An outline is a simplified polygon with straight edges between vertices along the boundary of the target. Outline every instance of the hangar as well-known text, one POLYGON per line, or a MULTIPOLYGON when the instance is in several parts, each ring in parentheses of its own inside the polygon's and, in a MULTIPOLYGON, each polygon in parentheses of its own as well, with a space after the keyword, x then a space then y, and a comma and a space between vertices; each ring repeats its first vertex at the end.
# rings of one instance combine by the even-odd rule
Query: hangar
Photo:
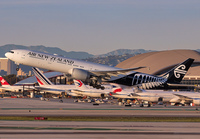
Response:
POLYGON ((118 64, 116 67, 123 68, 131 68, 143 66, 147 67, 136 71, 141 72, 149 74, 160 75, 168 71, 173 67, 178 64, 184 61, 189 58, 191 58, 195 59, 195 60, 191 67, 185 76, 182 82, 182 83, 189 84, 200 84, 200 53, 194 50, 190 50, 183 49, 179 50, 171 50, 152 52, 146 53, 134 56, 118 64))

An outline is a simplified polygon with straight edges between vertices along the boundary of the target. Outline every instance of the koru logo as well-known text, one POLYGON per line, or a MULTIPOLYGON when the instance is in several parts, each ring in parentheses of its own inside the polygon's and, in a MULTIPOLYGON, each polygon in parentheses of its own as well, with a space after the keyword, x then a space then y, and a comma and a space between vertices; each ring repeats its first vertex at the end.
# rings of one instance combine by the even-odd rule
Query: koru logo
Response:
POLYGON ((180 78, 182 73, 183 76, 184 75, 185 75, 187 71, 186 70, 185 71, 186 67, 185 65, 181 65, 179 66, 174 70, 174 74, 176 78, 180 78))

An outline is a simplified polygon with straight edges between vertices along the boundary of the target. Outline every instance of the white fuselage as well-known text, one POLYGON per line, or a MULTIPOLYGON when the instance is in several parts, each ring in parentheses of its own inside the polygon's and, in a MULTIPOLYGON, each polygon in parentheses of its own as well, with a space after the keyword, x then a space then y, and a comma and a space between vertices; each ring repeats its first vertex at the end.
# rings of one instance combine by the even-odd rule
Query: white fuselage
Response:
POLYGON ((46 69, 54 71, 63 72, 61 73, 71 74, 74 68, 83 69, 89 71, 95 71, 99 70, 103 71, 116 70, 121 68, 118 68, 112 67, 105 65, 97 64, 95 63, 78 60, 62 57, 57 55, 53 55, 45 53, 32 51, 28 50, 12 50, 14 53, 7 52, 5 55, 7 57, 11 60, 16 62, 16 63, 25 65, 35 67, 46 69))
POLYGON ((72 89, 73 89, 77 88, 73 85, 42 85, 44 86, 39 86, 35 87, 36 89, 41 91, 55 94, 60 94, 64 92, 68 92, 72 89))
POLYGON ((75 82, 76 89, 72 89, 71 92, 84 96, 95 97, 99 98, 104 97, 110 96, 109 95, 109 93, 112 92, 112 86, 106 85, 105 84, 105 88, 104 90, 98 89, 92 87, 87 85, 86 87, 83 83, 83 86, 85 87, 80 87, 76 86, 76 84, 75 82))
POLYGON ((185 99, 183 100, 188 100, 192 101, 194 99, 200 99, 200 93, 196 92, 186 92, 182 91, 178 92, 171 91, 155 90, 143 90, 142 92, 136 93, 135 93, 131 90, 122 90, 122 92, 117 92, 117 93, 112 95, 112 96, 120 98, 125 98, 129 99, 133 98, 135 99, 139 99, 152 102, 159 102, 159 98, 162 98, 162 101, 165 102, 177 103, 182 101, 183 99, 177 95, 184 96, 185 96, 189 99, 183 98, 185 99))
POLYGON ((79 90, 71 90, 71 92, 84 96, 86 96, 100 98, 104 96, 109 96, 109 93, 111 93, 107 90, 96 90, 94 91, 90 90, 86 91, 85 89, 85 91, 79 90))
POLYGON ((27 86, 29 87, 25 86, 24 87, 22 86, 13 86, 9 85, 7 86, 0 86, 0 89, 2 89, 6 91, 15 92, 23 92, 23 90, 31 90, 34 88, 31 86, 27 86))

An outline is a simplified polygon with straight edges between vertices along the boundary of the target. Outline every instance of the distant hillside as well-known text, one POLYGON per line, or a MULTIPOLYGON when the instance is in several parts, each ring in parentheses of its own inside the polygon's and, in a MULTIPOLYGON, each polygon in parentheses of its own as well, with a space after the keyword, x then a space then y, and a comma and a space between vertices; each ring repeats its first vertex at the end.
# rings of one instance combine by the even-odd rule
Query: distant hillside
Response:
POLYGON ((15 49, 22 49, 33 50, 43 52, 54 54, 62 55, 67 57, 79 59, 83 59, 91 57, 93 57, 93 55, 86 52, 77 52, 73 51, 67 52, 59 48, 55 47, 47 47, 40 45, 42 46, 26 46, 11 44, 7 44, 9 45, 0 46, 0 57, 5 57, 5 53, 10 50, 15 49))
POLYGON ((198 52, 200 52, 200 49, 195 50, 198 52))
POLYGON ((149 52, 153 52, 153 50, 149 50, 139 49, 117 49, 119 50, 112 51, 105 54, 99 55, 94 56, 96 57, 100 57, 113 56, 120 55, 129 54, 136 55, 149 52))
POLYGON ((150 52, 152 52, 152 50, 136 49, 120 49, 110 52, 109 52, 105 54, 97 55, 93 55, 86 52, 79 52, 73 51, 67 52, 59 48, 55 47, 46 47, 41 45, 39 46, 27 46, 11 44, 6 44, 8 45, 0 46, 0 57, 5 57, 5 53, 10 50, 15 49, 22 49, 33 50, 43 52, 54 54, 62 55, 67 57, 79 59, 85 59, 94 57, 95 58, 100 57, 115 56, 119 55, 130 54, 135 55, 150 52))
POLYGON ((134 56, 134 54, 124 54, 122 55, 112 55, 104 57, 96 57, 84 59, 82 60, 89 61, 95 63, 103 64, 111 66, 115 66, 121 62, 129 58, 134 56))

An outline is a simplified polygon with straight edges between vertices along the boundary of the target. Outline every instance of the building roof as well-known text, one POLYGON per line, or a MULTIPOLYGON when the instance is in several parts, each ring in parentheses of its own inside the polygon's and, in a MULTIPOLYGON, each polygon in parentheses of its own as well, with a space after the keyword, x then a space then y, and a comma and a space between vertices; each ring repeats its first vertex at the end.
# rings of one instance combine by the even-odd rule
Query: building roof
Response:
POLYGON ((189 70, 186 76, 199 76, 200 74, 200 53, 196 51, 192 50, 188 50, 183 49, 179 50, 171 50, 152 52, 146 53, 134 56, 118 64, 116 67, 127 69, 125 68, 131 68, 143 66, 145 66, 147 67, 139 70, 137 70, 137 71, 149 74, 160 74, 170 69, 176 65, 183 62, 184 61, 189 58, 191 58, 195 59, 195 60, 192 66, 189 70))
MULTIPOLYGON (((33 84, 37 83, 36 77, 34 76, 30 77, 29 77, 25 79, 20 81, 13 85, 20 85, 33 84)), ((63 74, 64 73, 56 72, 47 72, 43 74, 48 78, 53 78, 58 76, 62 76, 63 74)))

